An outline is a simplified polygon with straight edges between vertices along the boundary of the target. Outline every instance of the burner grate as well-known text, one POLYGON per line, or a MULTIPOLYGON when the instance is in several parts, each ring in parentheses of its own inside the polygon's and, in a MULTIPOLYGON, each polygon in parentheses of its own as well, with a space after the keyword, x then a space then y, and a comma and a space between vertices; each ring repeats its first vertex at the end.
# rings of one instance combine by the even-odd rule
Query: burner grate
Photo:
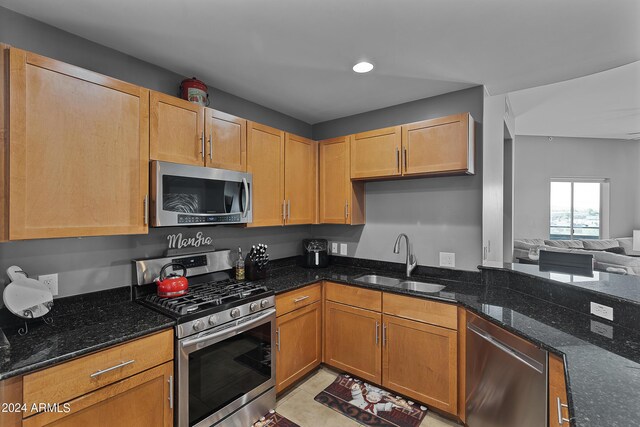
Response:
POLYGON ((174 313, 181 315, 189 314, 205 308, 221 305, 233 301, 239 301, 252 295, 259 292, 264 292, 268 289, 263 286, 257 286, 249 282, 236 282, 229 280, 209 282, 191 285, 186 295, 174 298, 161 298, 156 295, 150 295, 145 299, 152 304, 163 308, 174 313))

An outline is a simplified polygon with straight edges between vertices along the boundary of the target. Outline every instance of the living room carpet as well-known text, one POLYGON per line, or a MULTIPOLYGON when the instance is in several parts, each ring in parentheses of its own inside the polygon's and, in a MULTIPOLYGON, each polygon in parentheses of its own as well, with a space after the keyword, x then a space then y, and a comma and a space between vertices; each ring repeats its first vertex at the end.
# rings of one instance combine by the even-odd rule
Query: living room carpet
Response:
POLYGON ((267 415, 263 416, 260 420, 256 421, 251 427, 300 427, 299 425, 289 420, 285 417, 281 415, 274 411, 270 411, 267 415))
POLYGON ((344 415, 365 426, 386 427, 418 427, 427 414, 427 408, 416 404, 402 397, 353 377, 344 374, 338 376, 334 382, 327 387, 315 397, 316 401, 344 415))

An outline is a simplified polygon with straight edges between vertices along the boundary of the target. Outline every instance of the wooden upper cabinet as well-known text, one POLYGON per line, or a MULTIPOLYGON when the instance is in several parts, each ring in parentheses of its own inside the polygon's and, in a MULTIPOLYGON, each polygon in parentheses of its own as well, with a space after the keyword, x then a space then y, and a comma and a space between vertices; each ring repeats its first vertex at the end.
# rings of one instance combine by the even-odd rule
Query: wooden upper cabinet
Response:
POLYGON ((457 331, 392 316, 384 315, 383 320, 383 386, 410 397, 455 415, 457 414, 458 385, 457 380, 457 331))
POLYGON ((247 126, 247 172, 253 173, 253 222, 247 226, 271 226, 283 224, 285 211, 284 200, 284 132, 271 127, 248 121, 247 126))
POLYGON ((353 179, 376 178, 395 176, 401 175, 400 155, 401 147, 401 126, 395 126, 356 134, 352 136, 351 145, 351 157, 350 162, 351 172, 350 177, 353 179))
POLYGON ((287 210, 285 224, 289 225, 300 224, 311 224, 317 222, 317 143, 309 139, 286 133, 285 138, 284 161, 285 170, 284 175, 285 201, 287 210))
POLYGON ((9 52, 10 69, 9 90, 10 131, 9 150, 9 239, 25 239, 146 233, 149 167, 149 93, 146 89, 22 50, 11 48, 9 52))
POLYGON ((151 114, 150 125, 150 159, 185 164, 203 166, 205 162, 204 107, 188 101, 161 93, 152 91, 150 97, 150 110, 151 114))
POLYGON ((365 224, 365 201, 364 182, 351 182, 350 171, 350 136, 327 139, 319 142, 319 223, 348 224, 365 224))
POLYGON ((420 175, 427 174, 460 173, 474 174, 474 123, 469 113, 465 113, 404 125, 402 127, 402 175, 420 175))
POLYGON ((206 121, 205 125, 206 151, 206 166, 215 168, 219 168, 246 172, 247 120, 216 110, 206 108, 205 113, 206 121))

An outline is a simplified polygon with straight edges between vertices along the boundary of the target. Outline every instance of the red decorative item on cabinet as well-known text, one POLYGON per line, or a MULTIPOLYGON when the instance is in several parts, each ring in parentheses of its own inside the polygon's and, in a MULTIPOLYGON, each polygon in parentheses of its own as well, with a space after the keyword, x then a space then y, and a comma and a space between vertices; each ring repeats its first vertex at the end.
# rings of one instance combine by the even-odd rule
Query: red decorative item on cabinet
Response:
POLYGON ((203 82, 194 77, 183 80, 180 86, 180 94, 181 98, 200 105, 205 106, 209 106, 209 98, 207 85, 203 82))

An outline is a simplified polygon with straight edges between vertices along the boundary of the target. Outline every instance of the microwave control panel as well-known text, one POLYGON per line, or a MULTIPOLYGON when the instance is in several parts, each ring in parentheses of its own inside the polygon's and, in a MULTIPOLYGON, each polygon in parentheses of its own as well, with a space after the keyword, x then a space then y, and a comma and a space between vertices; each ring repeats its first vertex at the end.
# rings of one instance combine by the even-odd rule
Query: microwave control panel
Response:
POLYGON ((178 224, 191 224, 214 223, 220 223, 239 222, 241 219, 241 214, 236 214, 214 215, 200 215, 178 214, 178 224))

